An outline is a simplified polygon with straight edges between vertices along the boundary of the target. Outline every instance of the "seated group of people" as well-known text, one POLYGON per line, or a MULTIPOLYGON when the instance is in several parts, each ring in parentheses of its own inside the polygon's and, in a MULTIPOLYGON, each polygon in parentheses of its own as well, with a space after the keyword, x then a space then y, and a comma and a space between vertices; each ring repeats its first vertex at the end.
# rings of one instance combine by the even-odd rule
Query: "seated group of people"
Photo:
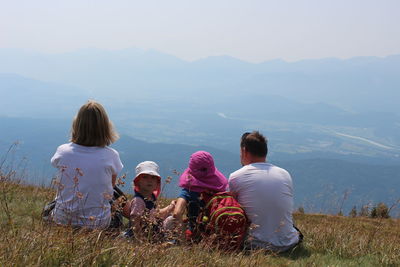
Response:
MULTIPOLYGON (((179 196, 166 207, 158 207, 157 198, 161 191, 161 178, 158 165, 152 161, 143 161, 136 166, 136 174, 132 182, 134 195, 122 208, 122 214, 129 219, 129 228, 124 235, 140 239, 147 236, 149 232, 156 233, 160 236, 169 231, 175 231, 182 229, 188 239, 193 239, 198 230, 199 216, 204 205, 204 194, 212 195, 221 192, 230 192, 244 211, 250 223, 240 247, 247 249, 264 249, 280 252, 293 248, 303 239, 301 233, 293 224, 292 216, 293 204, 293 191, 292 180, 288 171, 266 162, 267 150, 267 142, 264 136, 257 131, 243 134, 240 144, 240 156, 242 168, 232 173, 228 179, 216 168, 211 154, 205 151, 199 151, 191 155, 188 167, 180 176, 179 183, 181 190, 179 196)), ((58 147, 50 162, 58 169, 57 182, 57 191, 54 208, 51 212, 50 219, 58 224, 71 226, 104 229, 110 227, 112 219, 112 208, 114 189, 118 173, 124 168, 117 151, 108 146, 119 139, 102 105, 94 101, 88 101, 79 111, 72 123, 71 142, 58 147)), ((203 222, 207 221, 209 217, 203 216, 203 222)))

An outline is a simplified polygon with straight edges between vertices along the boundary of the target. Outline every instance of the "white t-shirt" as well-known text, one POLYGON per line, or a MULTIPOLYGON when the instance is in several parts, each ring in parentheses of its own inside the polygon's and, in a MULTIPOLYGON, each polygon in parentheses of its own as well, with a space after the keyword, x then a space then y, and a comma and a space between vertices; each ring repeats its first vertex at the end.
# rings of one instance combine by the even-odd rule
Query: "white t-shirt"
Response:
POLYGON ((285 170, 269 163, 254 163, 245 166, 231 174, 229 178, 229 187, 230 191, 236 194, 238 201, 243 207, 252 224, 250 228, 248 241, 256 247, 263 247, 271 249, 283 250, 287 247, 297 243, 299 239, 297 230, 294 229, 292 217, 293 205, 293 189, 292 180, 290 174, 285 170))
POLYGON ((91 228, 107 228, 111 219, 111 207, 109 202, 112 198, 113 193, 112 180, 112 175, 117 175, 123 167, 117 151, 109 147, 90 147, 78 145, 74 143, 68 143, 58 147, 56 152, 51 160, 51 164, 58 169, 57 180, 57 186, 56 205, 53 214, 53 218, 56 223, 67 225, 79 226, 83 226, 91 228))

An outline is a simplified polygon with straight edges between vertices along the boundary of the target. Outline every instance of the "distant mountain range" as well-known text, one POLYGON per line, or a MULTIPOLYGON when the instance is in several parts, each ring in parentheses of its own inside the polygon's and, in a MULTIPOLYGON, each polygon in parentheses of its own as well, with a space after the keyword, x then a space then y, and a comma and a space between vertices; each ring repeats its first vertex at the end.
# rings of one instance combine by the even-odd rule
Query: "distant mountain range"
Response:
POLYGON ((252 95, 263 96, 278 95, 302 103, 310 103, 323 102, 352 112, 393 112, 399 114, 397 100, 400 95, 400 54, 383 58, 371 57, 360 57, 343 60, 332 58, 316 60, 304 60, 291 63, 279 59, 257 64, 245 62, 228 56, 212 57, 192 62, 183 61, 175 57, 152 50, 128 49, 116 51, 105 51, 93 49, 80 50, 75 52, 60 54, 43 54, 18 50, 0 49, 0 73, 13 73, 39 80, 55 82, 80 88, 91 96, 121 103, 152 99, 158 101, 190 99, 192 103, 220 103, 220 98, 252 95))

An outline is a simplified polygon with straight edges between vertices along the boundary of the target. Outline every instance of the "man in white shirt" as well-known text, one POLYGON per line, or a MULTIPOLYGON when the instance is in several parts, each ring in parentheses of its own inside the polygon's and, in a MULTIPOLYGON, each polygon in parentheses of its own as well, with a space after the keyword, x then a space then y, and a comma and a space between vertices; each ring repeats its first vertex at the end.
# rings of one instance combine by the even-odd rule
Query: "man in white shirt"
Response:
POLYGON ((261 248, 277 252, 282 252, 290 249, 297 245, 301 241, 302 237, 301 233, 293 226, 292 214, 293 208, 293 188, 291 176, 287 171, 283 169, 266 162, 267 150, 267 142, 264 136, 257 131, 243 134, 240 146, 241 147, 240 154, 242 168, 232 173, 229 178, 229 187, 230 191, 236 194, 238 202, 241 204, 252 224, 247 237, 244 243, 245 248, 250 249, 257 249, 261 248))

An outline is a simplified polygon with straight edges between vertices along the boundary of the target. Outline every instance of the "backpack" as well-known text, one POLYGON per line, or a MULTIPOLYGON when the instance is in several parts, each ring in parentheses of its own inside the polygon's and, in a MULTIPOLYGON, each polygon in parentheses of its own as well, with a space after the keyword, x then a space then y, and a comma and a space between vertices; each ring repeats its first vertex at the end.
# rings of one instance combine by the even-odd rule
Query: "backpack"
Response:
POLYGON ((203 238, 210 241, 219 248, 226 250, 234 250, 240 247, 245 236, 249 225, 249 220, 248 220, 244 210, 238 202, 230 192, 220 192, 210 196, 202 193, 202 198, 206 204, 198 218, 198 223, 203 225, 204 233, 203 238))

